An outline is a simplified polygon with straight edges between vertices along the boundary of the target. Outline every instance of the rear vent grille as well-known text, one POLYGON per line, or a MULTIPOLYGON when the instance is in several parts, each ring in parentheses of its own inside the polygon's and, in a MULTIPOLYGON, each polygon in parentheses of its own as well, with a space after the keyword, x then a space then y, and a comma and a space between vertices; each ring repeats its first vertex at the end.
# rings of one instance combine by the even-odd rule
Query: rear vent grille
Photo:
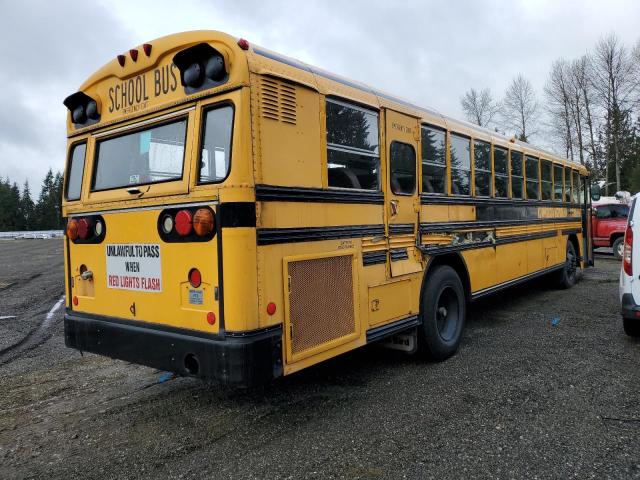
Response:
POLYGON ((275 79, 266 77, 262 77, 260 86, 261 106, 261 115, 266 118, 286 123, 296 125, 296 120, 297 107, 296 98, 296 86, 275 79))
POLYGON ((288 273, 290 280, 289 315, 291 326, 291 348, 294 355, 319 346, 323 344, 349 335, 355 332, 355 325, 352 268, 352 255, 347 255, 297 261, 288 263, 288 273))

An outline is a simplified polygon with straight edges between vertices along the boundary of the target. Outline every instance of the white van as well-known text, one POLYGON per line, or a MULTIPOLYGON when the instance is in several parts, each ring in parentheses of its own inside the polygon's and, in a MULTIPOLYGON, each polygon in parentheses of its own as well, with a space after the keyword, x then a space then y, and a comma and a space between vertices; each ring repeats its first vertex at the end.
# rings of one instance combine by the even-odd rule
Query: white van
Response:
POLYGON ((624 246, 619 288, 624 330, 627 335, 636 337, 640 337, 640 209, 635 209, 639 194, 633 197, 624 238, 624 246), (634 245, 634 236, 636 240, 634 245))

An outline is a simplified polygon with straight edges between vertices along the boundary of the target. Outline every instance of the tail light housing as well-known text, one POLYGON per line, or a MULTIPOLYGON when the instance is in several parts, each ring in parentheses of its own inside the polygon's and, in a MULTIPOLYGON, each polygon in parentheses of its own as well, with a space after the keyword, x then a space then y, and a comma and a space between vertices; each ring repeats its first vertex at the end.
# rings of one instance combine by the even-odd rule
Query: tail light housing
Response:
POLYGON ((623 261, 623 267, 624 271, 627 275, 632 276, 633 274, 632 256, 633 238, 633 232, 632 228, 628 224, 625 234, 624 240, 623 261))
POLYGON ((166 209, 161 212, 158 218, 157 226, 159 235, 162 240, 168 243, 183 242, 202 242, 211 240, 215 236, 216 230, 216 223, 215 214, 211 208, 207 207, 202 207, 198 208, 180 208, 166 209))
POLYGON ((104 240, 106 233, 106 226, 103 218, 99 215, 88 215, 90 216, 75 217, 68 219, 66 227, 66 235, 69 240, 73 241, 74 244, 91 244, 100 243, 104 240))

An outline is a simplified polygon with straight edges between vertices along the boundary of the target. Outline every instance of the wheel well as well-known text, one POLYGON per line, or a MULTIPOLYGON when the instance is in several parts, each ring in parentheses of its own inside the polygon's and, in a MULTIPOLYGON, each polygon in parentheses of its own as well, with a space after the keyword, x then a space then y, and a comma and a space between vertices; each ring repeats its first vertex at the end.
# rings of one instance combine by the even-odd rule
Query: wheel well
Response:
POLYGON ((575 234, 571 234, 568 238, 568 242, 569 240, 573 245, 577 255, 581 258, 581 252, 578 239, 576 235, 575 234))
POLYGON ((467 302, 471 299, 470 280, 467 268, 463 258, 458 253, 448 253, 450 254, 437 255, 431 258, 427 266, 423 279, 422 292, 423 292, 426 285, 426 281, 431 271, 436 267, 442 265, 447 265, 454 269, 460 278, 464 288, 467 302))
POLYGON ((611 234, 610 239, 610 246, 613 246, 613 243, 619 238, 624 238, 624 232, 615 232, 611 234))

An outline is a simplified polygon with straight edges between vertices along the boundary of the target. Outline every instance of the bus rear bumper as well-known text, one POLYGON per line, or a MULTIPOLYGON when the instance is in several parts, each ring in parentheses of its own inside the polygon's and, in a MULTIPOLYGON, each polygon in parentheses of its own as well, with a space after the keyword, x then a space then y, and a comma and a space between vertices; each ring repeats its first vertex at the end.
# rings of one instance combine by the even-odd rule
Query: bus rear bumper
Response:
POLYGON ((117 319, 68 311, 64 318, 65 343, 67 347, 93 353, 187 376, 197 377, 226 385, 242 387, 264 384, 282 375, 282 326, 250 332, 228 332, 223 336, 212 335, 201 332, 117 319))

